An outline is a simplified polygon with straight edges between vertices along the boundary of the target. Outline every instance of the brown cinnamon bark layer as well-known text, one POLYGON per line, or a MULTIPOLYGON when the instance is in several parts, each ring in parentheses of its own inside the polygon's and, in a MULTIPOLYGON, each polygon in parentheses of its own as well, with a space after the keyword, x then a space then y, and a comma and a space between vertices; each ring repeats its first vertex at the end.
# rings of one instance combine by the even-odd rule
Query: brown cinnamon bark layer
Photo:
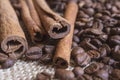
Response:
POLYGON ((1 49, 6 53, 15 53, 17 58, 21 57, 22 54, 26 52, 24 51, 26 51, 28 47, 26 39, 23 31, 21 27, 20 26, 18 19, 15 12, 12 7, 9 1, 10 0, 0 0, 0 39, 1 49))
POLYGON ((32 0, 34 1, 34 5, 35 5, 39 15, 40 15, 40 17, 42 21, 43 26, 51 38, 57 39, 65 37, 70 31, 70 26, 68 22, 63 18, 51 10, 45 1, 46 0, 32 0))
POLYGON ((75 0, 70 0, 67 6, 67 8, 65 12, 65 16, 64 14, 65 18, 65 20, 66 18, 69 22, 71 26, 71 28, 70 33, 58 42, 56 49, 55 55, 53 61, 53 62, 55 65, 56 66, 60 68, 67 68, 70 63, 70 56, 71 50, 72 40, 74 28, 74 22, 75 22, 78 10, 78 8, 77 4, 75 0))
POLYGON ((32 0, 19 0, 21 7, 21 12, 22 18, 28 30, 32 40, 32 42, 36 43, 41 41, 43 37, 44 33, 44 31, 42 27, 41 28, 41 23, 38 15, 33 4, 32 0))

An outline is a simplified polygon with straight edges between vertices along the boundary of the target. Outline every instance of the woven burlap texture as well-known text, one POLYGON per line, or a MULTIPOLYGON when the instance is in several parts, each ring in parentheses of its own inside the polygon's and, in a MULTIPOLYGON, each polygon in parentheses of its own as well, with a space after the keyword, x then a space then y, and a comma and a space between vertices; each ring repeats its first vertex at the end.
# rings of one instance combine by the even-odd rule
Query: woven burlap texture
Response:
MULTIPOLYGON (((34 61, 28 61, 30 62, 22 60, 18 60, 14 65, 14 66, 8 69, 0 69, 0 80, 35 80, 36 78, 37 73, 44 72, 46 72, 50 74, 54 74, 54 67, 53 69, 52 65, 45 65, 38 63, 40 62, 34 61)), ((67 69, 67 70, 71 70, 74 68, 69 66, 67 69)), ((56 80, 55 78, 54 80, 56 80)))
POLYGON ((0 69, 0 80, 35 80, 36 74, 39 72, 44 72, 42 71, 47 72, 51 74, 54 74, 54 67, 53 69, 51 65, 46 66, 42 64, 38 63, 40 62, 35 61, 31 61, 27 62, 27 61, 18 60, 13 67, 12 67, 8 69, 6 69, 2 70, 4 69, 0 69))

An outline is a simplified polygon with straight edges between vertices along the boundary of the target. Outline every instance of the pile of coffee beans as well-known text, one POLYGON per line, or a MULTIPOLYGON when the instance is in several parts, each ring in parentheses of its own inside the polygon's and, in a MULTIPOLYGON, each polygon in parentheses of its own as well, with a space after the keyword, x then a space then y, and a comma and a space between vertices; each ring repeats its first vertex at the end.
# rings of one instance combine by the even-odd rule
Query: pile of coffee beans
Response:
MULTIPOLYGON (((75 26, 73 40, 71 56, 71 60, 74 61, 74 69, 71 71, 63 69, 57 69, 56 68, 54 77, 61 80, 120 80, 120 76, 119 78, 120 72, 120 0, 79 0, 78 4, 79 8, 79 13, 78 11, 77 19, 75 23, 75 26)), ((63 14, 65 10, 66 5, 68 0, 46 0, 49 2, 48 3, 52 9, 60 14, 63 14)))
MULTIPOLYGON (((120 32, 120 0, 78 0, 79 11, 78 12, 77 18, 75 24, 74 34, 73 38, 71 56, 71 64, 74 68, 72 71, 63 69, 55 69, 55 73, 54 76, 51 75, 47 73, 41 72, 43 73, 38 73, 37 78, 37 80, 49 80, 53 78, 61 80, 120 80, 120 32), (74 65, 72 65, 72 62, 74 62, 74 65)), ((54 54, 56 42, 58 42, 49 38, 49 42, 45 42, 48 43, 41 48, 39 47, 41 46, 36 47, 32 47, 30 50, 34 49, 38 52, 32 52, 37 54, 35 54, 29 53, 29 50, 26 54, 27 59, 32 60, 40 60, 40 62, 48 64, 48 63, 52 62, 52 59, 54 54)), ((66 6, 68 0, 46 0, 51 8, 62 16, 65 10, 66 6)), ((13 65, 15 61, 7 56, 3 54, 0 53, 0 65, 2 62, 2 66, 0 66, 0 68, 3 67, 7 68, 13 65)), ((19 17, 19 13, 16 9, 16 12, 19 17)))

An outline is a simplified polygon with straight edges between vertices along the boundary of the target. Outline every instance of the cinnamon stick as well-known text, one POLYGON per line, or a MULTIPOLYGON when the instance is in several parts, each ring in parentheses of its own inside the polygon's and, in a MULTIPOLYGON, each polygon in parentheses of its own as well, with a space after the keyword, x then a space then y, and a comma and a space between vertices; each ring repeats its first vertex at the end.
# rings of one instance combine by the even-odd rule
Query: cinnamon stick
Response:
POLYGON ((25 24, 28 30, 31 37, 32 42, 35 43, 40 42, 41 41, 44 34, 43 28, 41 27, 41 23, 38 15, 33 4, 32 0, 19 0, 21 7, 21 13, 23 21, 25 24))
POLYGON ((76 19, 77 13, 78 11, 77 0, 69 0, 67 7, 67 8, 64 15, 65 16, 65 20, 66 18, 69 22, 71 26, 71 29, 69 34, 58 42, 56 49, 55 55, 53 59, 53 63, 54 63, 56 67, 63 68, 67 68, 70 62, 70 56, 71 50, 72 40, 74 28, 74 23, 76 19))
POLYGON ((45 0, 33 0, 35 6, 41 19, 44 29, 45 29, 50 37, 54 39, 57 39, 65 37, 70 31, 70 26, 68 22, 63 18, 56 13, 51 10, 47 4, 45 0))
POLYGON ((26 51, 28 47, 26 39, 23 31, 20 25, 16 14, 9 1, 10 0, 0 0, 0 39, 1 49, 6 53, 12 53, 16 54, 17 59, 18 58, 21 57, 22 54, 26 52, 24 51, 26 51))

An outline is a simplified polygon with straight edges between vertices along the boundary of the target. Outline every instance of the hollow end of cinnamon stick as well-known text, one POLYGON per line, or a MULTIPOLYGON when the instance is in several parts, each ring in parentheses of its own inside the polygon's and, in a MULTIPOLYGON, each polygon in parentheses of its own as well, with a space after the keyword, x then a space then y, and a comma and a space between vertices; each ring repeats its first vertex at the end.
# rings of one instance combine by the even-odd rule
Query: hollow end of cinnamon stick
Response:
POLYGON ((20 58, 22 54, 23 55, 25 53, 28 48, 27 42, 24 38, 17 36, 12 36, 14 35, 10 36, 9 36, 4 39, 1 43, 1 49, 6 53, 10 53, 14 52, 15 53, 17 58, 20 58))
POLYGON ((67 61, 60 57, 55 57, 57 58, 54 58, 53 62, 56 67, 59 68, 63 68, 63 69, 67 68, 69 64, 68 63, 67 61))
POLYGON ((34 37, 32 41, 34 43, 40 43, 41 42, 43 38, 43 34, 39 32, 35 32, 34 37))
POLYGON ((51 25, 49 30, 48 33, 51 38, 56 39, 62 38, 66 36, 70 31, 70 25, 67 23, 63 21, 59 22, 61 23, 55 23, 52 25, 51 25))

